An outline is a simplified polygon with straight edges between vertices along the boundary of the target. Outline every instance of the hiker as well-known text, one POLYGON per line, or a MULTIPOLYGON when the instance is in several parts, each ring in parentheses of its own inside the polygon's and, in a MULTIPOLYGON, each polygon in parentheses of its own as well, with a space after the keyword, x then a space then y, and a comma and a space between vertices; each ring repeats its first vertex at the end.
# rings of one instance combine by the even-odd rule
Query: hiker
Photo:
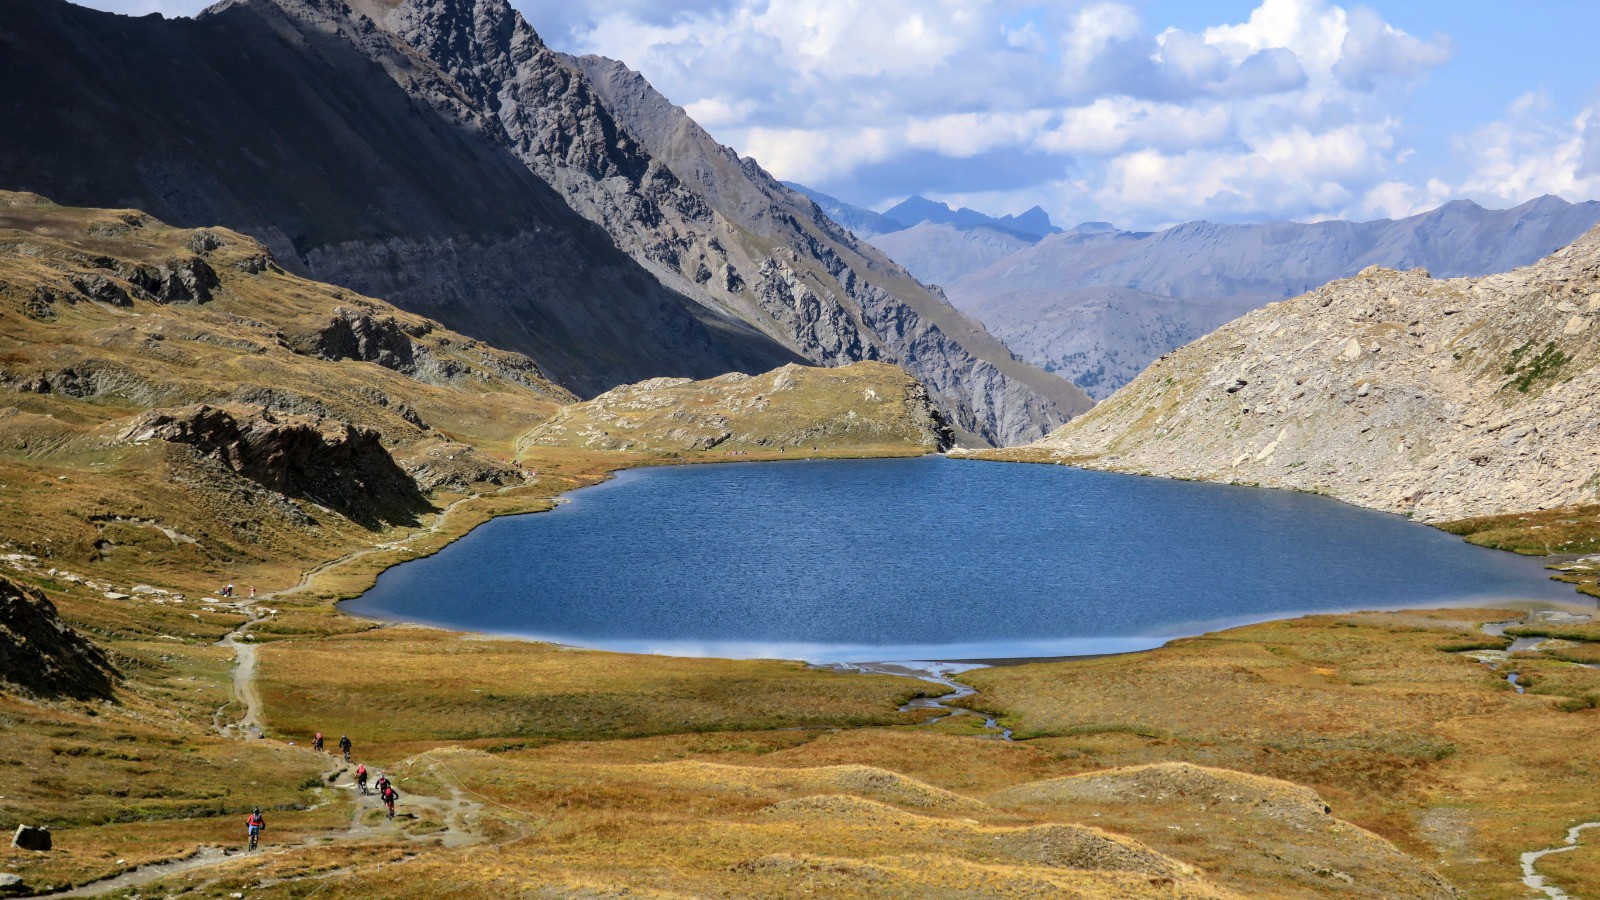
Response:
POLYGON ((315 735, 313 745, 314 750, 319 753, 324 751, 324 739, 321 732, 317 732, 315 735))
POLYGON ((398 794, 391 784, 383 790, 382 799, 387 809, 387 817, 392 820, 395 814, 395 804, 398 794))
POLYGON ((367 771, 365 766, 362 764, 356 768, 356 781, 360 791, 363 795, 367 794, 367 771))
POLYGON ((264 830, 265 824, 260 810, 257 806, 247 819, 247 830, 249 838, 249 849, 256 850, 261 831, 264 830))
POLYGON ((341 735, 338 745, 343 754, 344 760, 348 763, 350 760, 352 744, 348 736, 341 735))

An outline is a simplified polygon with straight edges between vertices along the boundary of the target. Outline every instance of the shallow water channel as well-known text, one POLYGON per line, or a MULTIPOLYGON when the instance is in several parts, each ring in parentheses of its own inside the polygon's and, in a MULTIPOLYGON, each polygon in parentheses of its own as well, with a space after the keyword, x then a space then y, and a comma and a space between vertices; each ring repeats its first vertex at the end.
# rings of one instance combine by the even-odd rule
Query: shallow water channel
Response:
POLYGON ((918 459, 698 465, 626 471, 611 482, 577 492, 553 512, 493 520, 434 556, 392 567, 367 594, 345 605, 354 614, 623 651, 811 660, 959 660, 1092 654, 1149 649, 1177 636, 1308 612, 1435 606, 1512 600, 1572 602, 1571 588, 1549 581, 1540 561, 1475 547, 1426 526, 1315 496, 1278 491, 1098 473, 1056 466, 999 464, 930 457, 918 459))

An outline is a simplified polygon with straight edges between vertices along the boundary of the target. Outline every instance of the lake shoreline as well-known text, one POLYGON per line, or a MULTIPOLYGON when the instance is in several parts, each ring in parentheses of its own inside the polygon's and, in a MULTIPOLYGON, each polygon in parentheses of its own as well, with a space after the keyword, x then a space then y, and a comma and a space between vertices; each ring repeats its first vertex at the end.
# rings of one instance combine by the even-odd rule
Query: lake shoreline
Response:
MULTIPOLYGON (((709 657, 732 659, 785 659, 816 663, 898 660, 930 660, 979 663, 985 665, 1019 665, 1069 659, 1086 659, 1146 652, 1179 639, 1197 637, 1244 626, 1321 614, 1345 614, 1378 610, 1434 609, 1508 604, 1514 599, 1531 599, 1527 594, 1461 594, 1446 600, 1426 598, 1402 605, 1355 599, 1348 605, 1278 609, 1261 614, 1204 617, 1159 628, 1153 633, 1101 639, 1086 634, 1081 640, 1120 643, 1127 648, 1097 649, 1087 645, 1082 653, 1041 647, 1038 653, 984 652, 952 645, 938 650, 917 645, 914 634, 903 654, 895 646, 830 649, 824 642, 813 647, 782 647, 786 639, 774 638, 771 650, 714 647, 723 638, 689 642, 665 638, 614 640, 563 633, 558 627, 531 631, 518 627, 499 628, 389 608, 380 612, 351 609, 352 602, 368 595, 357 589, 336 600, 339 614, 369 622, 400 622, 452 632, 618 653, 647 653, 688 658, 709 657)), ((606 474, 575 485, 553 497, 547 511, 576 502, 581 488, 615 484, 619 475, 681 464, 678 459, 622 460, 607 458, 606 474)), ((816 458, 772 455, 764 459, 686 459, 682 464, 707 465, 771 461, 814 462, 816 458)), ((432 550, 436 553, 492 520, 486 518, 432 550)), ((370 585, 395 564, 422 557, 418 555, 395 560, 363 581, 370 585)), ((1373 512, 1338 501, 1337 506, 1372 516, 1373 512)), ((1097 477, 1120 478, 1120 474, 1081 470, 1097 477)), ((1399 526, 1404 518, 1385 514, 1384 518, 1399 526)), ((1284 494, 1278 491, 1263 491, 1274 496, 1284 494)))

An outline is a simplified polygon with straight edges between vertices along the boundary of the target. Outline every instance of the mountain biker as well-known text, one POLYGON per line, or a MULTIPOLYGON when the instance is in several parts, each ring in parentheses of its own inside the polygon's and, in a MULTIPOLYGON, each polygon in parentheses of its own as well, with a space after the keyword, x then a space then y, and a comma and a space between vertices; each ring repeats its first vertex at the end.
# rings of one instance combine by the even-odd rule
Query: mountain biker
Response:
POLYGON ((324 739, 321 732, 316 732, 313 745, 315 751, 319 752, 323 752, 324 748, 324 739))
POLYGON ((389 791, 391 783, 387 776, 380 773, 374 784, 374 785, 380 796, 389 791))
POLYGON ((343 754, 345 761, 349 763, 352 745, 348 736, 341 735, 338 745, 343 754))
POLYGON ((259 807, 256 807, 247 818, 247 830, 249 838, 249 845, 251 850, 256 849, 261 831, 264 830, 265 824, 259 807))
POLYGON ((387 809, 387 814, 389 819, 393 819, 395 812, 394 808, 398 795, 397 791, 390 785, 385 788, 382 795, 383 801, 387 809))
POLYGON ((367 794, 367 770, 363 763, 357 767, 355 775, 357 784, 360 790, 363 795, 367 794))

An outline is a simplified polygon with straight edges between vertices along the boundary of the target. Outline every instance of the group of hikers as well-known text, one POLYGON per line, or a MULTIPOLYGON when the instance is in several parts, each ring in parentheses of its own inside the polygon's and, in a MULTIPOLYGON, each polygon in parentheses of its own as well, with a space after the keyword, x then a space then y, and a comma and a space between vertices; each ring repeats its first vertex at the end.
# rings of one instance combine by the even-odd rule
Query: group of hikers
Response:
MULTIPOLYGON (((390 820, 395 817, 395 804, 399 795, 389 778, 384 773, 379 773, 371 786, 383 802, 390 820)), ((247 830, 250 850, 257 849, 260 836, 266 825, 259 806, 247 818, 247 830)), ((369 773, 365 765, 357 763, 354 775, 355 783, 363 797, 369 794, 368 780, 369 773)), ((350 763, 353 744, 347 735, 341 735, 337 745, 346 763, 350 763)), ((313 750, 324 753, 324 736, 318 731, 313 740, 313 750)))

